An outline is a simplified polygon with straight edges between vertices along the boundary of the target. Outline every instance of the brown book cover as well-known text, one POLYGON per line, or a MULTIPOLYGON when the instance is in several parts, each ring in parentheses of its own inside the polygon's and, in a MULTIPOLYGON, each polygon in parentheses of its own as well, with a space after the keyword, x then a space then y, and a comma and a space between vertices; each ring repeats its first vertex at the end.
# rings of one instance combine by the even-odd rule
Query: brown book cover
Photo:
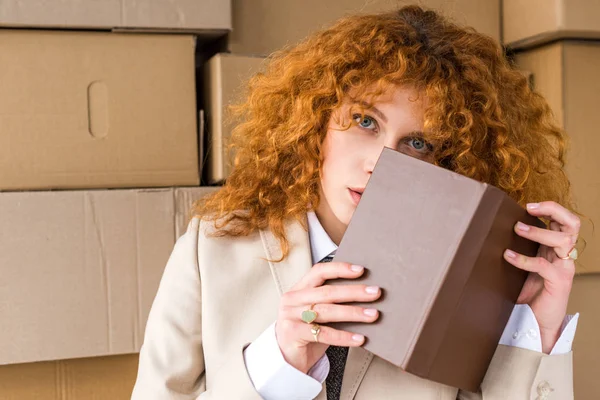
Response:
POLYGON ((386 148, 381 155, 333 261, 351 262, 366 267, 365 275, 359 280, 333 280, 327 284, 365 283, 380 286, 383 292, 381 299, 368 305, 380 309, 380 318, 374 323, 333 323, 333 327, 363 334, 366 338, 364 348, 408 372, 427 379, 474 392, 478 390, 528 274, 503 260, 503 251, 508 248, 527 255, 536 256, 538 244, 517 236, 512 229, 518 220, 541 227, 545 225, 499 189, 386 148))

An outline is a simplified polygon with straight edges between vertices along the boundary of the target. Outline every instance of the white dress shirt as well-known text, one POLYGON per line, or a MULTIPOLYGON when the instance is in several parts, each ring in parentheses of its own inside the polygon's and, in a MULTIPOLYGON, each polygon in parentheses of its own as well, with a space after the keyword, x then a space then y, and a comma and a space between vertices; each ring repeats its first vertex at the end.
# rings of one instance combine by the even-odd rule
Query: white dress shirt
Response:
MULTIPOLYGON (((266 400, 286 400, 290 399, 301 400, 314 399, 322 389, 322 384, 325 380, 329 372, 329 361, 326 354, 305 374, 288 364, 283 357, 276 338, 274 322, 253 342, 244 351, 244 357, 246 366, 250 379, 260 395, 266 400)), ((513 346, 540 352, 542 348, 539 326, 531 308, 525 304, 518 304, 514 308, 499 343, 503 345, 513 346)), ((325 231, 314 212, 308 212, 308 219, 309 237, 313 264, 317 263, 327 256, 335 254, 337 247, 325 231)), ((561 335, 550 354, 562 354, 570 352, 577 325, 579 314, 567 316, 563 323, 561 335)))

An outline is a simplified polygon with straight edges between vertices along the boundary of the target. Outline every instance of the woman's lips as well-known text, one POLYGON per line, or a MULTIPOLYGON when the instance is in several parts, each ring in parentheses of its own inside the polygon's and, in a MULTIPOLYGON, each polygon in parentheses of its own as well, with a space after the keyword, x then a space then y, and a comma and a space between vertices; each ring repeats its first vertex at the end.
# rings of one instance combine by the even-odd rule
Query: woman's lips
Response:
POLYGON ((352 202, 356 205, 360 202, 361 196, 362 198, 363 189, 354 189, 350 188, 348 189, 351 197, 352 202))

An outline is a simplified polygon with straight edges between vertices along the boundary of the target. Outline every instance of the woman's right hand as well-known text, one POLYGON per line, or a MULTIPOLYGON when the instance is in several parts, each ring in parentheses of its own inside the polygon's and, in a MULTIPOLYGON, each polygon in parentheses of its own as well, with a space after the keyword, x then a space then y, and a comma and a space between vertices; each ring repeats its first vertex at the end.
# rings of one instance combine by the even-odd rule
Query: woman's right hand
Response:
POLYGON ((302 311, 308 310, 313 303, 313 309, 317 314, 317 318, 313 323, 324 323, 346 321, 353 321, 371 323, 379 317, 379 310, 340 304, 336 303, 360 302, 362 303, 376 301, 381 295, 380 287, 369 287, 361 284, 349 285, 322 285, 328 280, 340 278, 349 279, 356 279, 364 273, 364 268, 346 263, 337 262, 317 263, 292 289, 284 294, 281 299, 278 316, 275 328, 278 345, 286 361, 295 368, 305 373, 320 359, 330 345, 354 347, 362 346, 365 336, 335 329, 327 326, 322 326, 316 343, 311 331, 311 325, 301 321, 302 311))

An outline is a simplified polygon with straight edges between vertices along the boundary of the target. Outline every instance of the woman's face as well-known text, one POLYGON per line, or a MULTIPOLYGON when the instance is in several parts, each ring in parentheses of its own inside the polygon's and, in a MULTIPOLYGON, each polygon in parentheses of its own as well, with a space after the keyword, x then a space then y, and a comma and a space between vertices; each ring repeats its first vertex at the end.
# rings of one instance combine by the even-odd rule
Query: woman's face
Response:
POLYGON ((321 175, 321 201, 316 211, 321 223, 334 242, 339 244, 370 177, 377 160, 384 147, 392 148, 411 156, 430 161, 432 157, 432 147, 422 139, 423 123, 423 101, 413 89, 397 88, 371 104, 364 104, 364 117, 361 117, 361 105, 349 101, 332 115, 323 145, 323 161, 321 175), (349 114, 357 122, 347 130, 339 130, 347 121, 349 114))

